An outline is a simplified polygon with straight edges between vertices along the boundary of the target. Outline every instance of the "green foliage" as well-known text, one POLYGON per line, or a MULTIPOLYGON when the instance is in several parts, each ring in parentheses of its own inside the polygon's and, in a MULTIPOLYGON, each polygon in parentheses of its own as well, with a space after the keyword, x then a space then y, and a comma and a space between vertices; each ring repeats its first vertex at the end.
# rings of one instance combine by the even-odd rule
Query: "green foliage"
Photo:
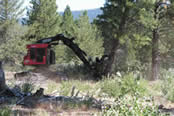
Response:
POLYGON ((7 20, 14 20, 12 19, 16 20, 22 16, 23 14, 24 9, 21 7, 23 5, 24 1, 25 0, 1 0, 0 3, 0 23, 2 23, 7 20))
POLYGON ((5 34, 4 37, 4 41, 5 39, 4 43, 1 43, 0 48, 0 59, 3 60, 14 63, 18 65, 21 65, 21 63, 26 52, 26 44, 28 43, 23 37, 24 35, 27 31, 27 27, 23 26, 21 26, 21 25, 17 23, 13 23, 12 25, 9 25, 8 29, 7 29, 5 34))
POLYGON ((98 16, 99 19, 96 22, 98 26, 102 31, 103 37, 104 35, 104 40, 105 54, 110 54, 112 57, 117 56, 113 62, 111 63, 113 72, 122 71, 126 71, 133 67, 139 62, 139 58, 138 56, 142 56, 137 53, 142 53, 138 51, 138 50, 150 44, 150 39, 148 36, 141 32, 145 28, 140 25, 139 24, 139 11, 142 6, 141 7, 137 7, 140 1, 126 0, 118 0, 112 1, 114 0, 108 0, 105 5, 102 9, 103 10, 103 14, 98 16), (122 50, 124 55, 124 58, 120 57, 122 54, 118 52, 118 48, 122 50), (115 40, 119 40, 118 44, 117 46, 115 40), (116 46, 115 50, 114 51, 114 46, 116 46))
POLYGON ((133 95, 133 94, 144 95, 145 90, 147 89, 145 87, 146 83, 145 85, 146 82, 142 80, 136 80, 136 79, 132 73, 129 74, 124 76, 124 77, 121 82, 121 94, 123 95, 129 93, 133 95))
MULTIPOLYGON (((94 57, 96 56, 100 56, 102 55, 104 50, 103 47, 103 39, 100 32, 95 25, 91 24, 90 25, 89 19, 87 15, 87 12, 83 12, 83 13, 76 22, 77 29, 76 27, 75 31, 75 35, 73 35, 75 38, 75 43, 77 43, 81 49, 85 51, 89 57, 90 56, 94 57)), ((81 63, 81 62, 75 54, 68 48, 66 50, 66 61, 73 61, 78 64, 81 63)))
POLYGON ((116 100, 115 104, 110 107, 112 108, 107 107, 103 110, 102 115, 105 116, 169 116, 169 114, 165 113, 160 113, 158 110, 158 109, 154 104, 151 98, 141 98, 137 96, 126 96, 122 97, 116 100))
POLYGON ((120 96, 121 92, 120 83, 118 83, 122 80, 117 79, 117 77, 113 79, 109 78, 104 79, 100 82, 101 92, 108 94, 109 96, 116 97, 116 98, 120 96))
POLYGON ((23 83, 21 87, 22 91, 22 92, 27 93, 31 93, 34 89, 34 85, 31 83, 23 83))
POLYGON ((156 3, 160 1, 152 0, 142 0, 138 1, 128 0, 107 0, 105 6, 101 9, 103 10, 103 14, 98 16, 99 19, 95 22, 99 25, 98 26, 102 31, 103 36, 105 37, 104 39, 105 53, 107 54, 114 53, 116 50, 112 51, 110 50, 116 45, 114 41, 114 39, 118 39, 120 44, 122 45, 121 50, 122 48, 126 55, 127 54, 125 59, 120 59, 119 55, 116 51, 115 54, 116 56, 117 54, 116 61, 114 61, 120 64, 112 63, 112 65, 116 65, 115 71, 121 70, 125 71, 127 67, 133 68, 136 67, 137 62, 141 65, 145 63, 147 64, 147 63, 151 62, 152 54, 151 50, 155 46, 159 46, 159 50, 160 50, 159 54, 165 54, 170 52, 168 51, 174 51, 170 49, 173 47, 172 40, 173 34, 173 25, 171 22, 171 17, 174 16, 171 9, 173 9, 173 2, 171 2, 172 4, 165 9, 164 5, 161 5, 156 3), (153 34, 154 29, 157 29, 159 41, 160 42, 152 43, 153 34), (156 13, 155 11, 155 7, 157 7, 157 5, 159 5, 157 11, 156 13), (122 61, 122 60, 124 60, 124 65, 122 61), (121 66, 126 65, 123 67, 121 66))
MULTIPOLYGON (((36 1, 38 0, 32 0, 31 2, 33 6, 31 12, 29 12, 29 16, 28 25, 30 25, 30 27, 28 36, 31 40, 33 38, 37 40, 43 38, 53 36, 61 32, 67 37, 72 38, 70 37, 75 37, 75 41, 88 55, 93 56, 101 56, 103 53, 103 49, 102 47, 103 41, 101 36, 100 33, 95 26, 90 24, 88 18, 87 13, 80 17, 80 18, 75 25, 75 23, 70 9, 68 5, 62 17, 62 22, 60 21, 60 17, 56 11, 57 7, 55 5, 56 0, 51 0, 51 2, 48 0, 39 0, 39 2, 36 1)), ((73 52, 70 48, 60 45, 55 47, 56 55, 56 59, 59 63, 62 62, 67 62, 74 61, 77 63, 81 63, 81 62, 73 52)))
POLYGON ((148 9, 146 5, 146 8, 142 7, 144 8, 140 9, 139 13, 140 15, 140 20, 139 21, 147 28, 153 30, 155 27, 156 29, 157 24, 157 20, 154 19, 154 12, 152 8, 154 8, 152 3, 149 2, 145 4, 149 4, 148 9), (149 7, 150 5, 150 9, 149 7))
POLYGON ((10 109, 5 107, 6 108, 1 108, 0 111, 0 116, 11 116, 11 110, 10 109))
POLYGON ((22 9, 23 1, 24 0, 2 0, 0 4, 0 37, 1 44, 0 42, 0 59, 13 64, 21 65, 22 60, 25 52, 25 45, 27 42, 23 39, 22 38, 25 34, 27 30, 27 27, 20 25, 17 21, 23 13, 24 9, 22 9))
POLYGON ((163 81, 162 82, 161 86, 161 90, 164 96, 168 98, 167 99, 173 102, 174 100, 174 80, 173 73, 171 73, 172 71, 169 72, 168 70, 165 74, 165 77, 163 81))
MULTIPOLYGON (((60 25, 61 29, 61 33, 65 34, 63 35, 69 38, 71 38, 75 36, 75 30, 76 26, 74 21, 72 13, 69 6, 67 6, 64 12, 62 17, 62 21, 60 25)), ((59 45, 55 47, 56 53, 56 61, 59 63, 65 62, 66 56, 67 52, 66 54, 66 49, 68 49, 67 47, 62 45, 59 45)))
POLYGON ((141 96, 145 95, 147 91, 146 90, 147 82, 144 80, 143 79, 139 80, 136 79, 133 74, 132 75, 131 73, 126 75, 121 78, 120 78, 116 76, 110 77, 112 78, 107 78, 101 81, 100 85, 101 89, 101 92, 103 92, 109 95, 110 96, 117 98, 121 96, 123 96, 127 94, 135 95, 139 95, 141 96))
POLYGON ((141 25, 145 27, 145 34, 149 36, 152 40, 151 49, 152 47, 152 56, 151 56, 153 60, 152 61, 152 75, 153 77, 151 78, 155 79, 158 77, 159 69, 159 65, 158 67, 159 61, 160 60, 154 61, 154 59, 159 58, 161 55, 163 58, 163 53, 164 55, 165 53, 164 58, 167 52, 168 54, 171 44, 168 43, 168 41, 172 40, 173 30, 171 24, 172 26, 171 20, 168 16, 168 14, 170 11, 171 10, 167 10, 172 8, 172 5, 166 6, 161 4, 160 1, 151 2, 151 1, 142 0, 138 5, 141 5, 139 6, 138 6, 140 10, 139 13, 139 20, 138 20, 141 25), (142 9, 140 6, 143 6, 142 9), (170 29, 170 33, 169 31, 170 29))
POLYGON ((29 27, 30 25, 30 31, 29 29, 28 35, 29 39, 33 39, 37 40, 42 38, 51 37, 49 36, 54 36, 60 32, 60 27, 59 29, 60 21, 60 17, 57 12, 56 0, 32 0, 31 2, 32 6, 30 11, 28 13, 29 18, 28 23, 29 27))
MULTIPOLYGON (((130 31, 129 29, 131 28, 132 22, 128 19, 134 18, 136 17, 135 10, 134 12, 135 2, 134 4, 133 0, 114 0, 116 1, 111 0, 107 0, 104 7, 100 9, 104 10, 103 11, 103 14, 98 16, 99 19, 96 22, 102 31, 105 38, 105 44, 107 48, 107 45, 112 43, 113 42, 112 39, 119 39, 120 43, 124 43, 126 40, 124 39, 127 39, 127 36, 130 31)), ((113 44, 111 47, 108 48, 112 48, 113 44)), ((106 52, 108 52, 107 50, 106 52)))
POLYGON ((72 13, 69 6, 67 6, 63 14, 61 26, 62 32, 65 36, 70 37, 68 38, 74 37, 75 33, 75 29, 76 27, 73 17, 72 13))

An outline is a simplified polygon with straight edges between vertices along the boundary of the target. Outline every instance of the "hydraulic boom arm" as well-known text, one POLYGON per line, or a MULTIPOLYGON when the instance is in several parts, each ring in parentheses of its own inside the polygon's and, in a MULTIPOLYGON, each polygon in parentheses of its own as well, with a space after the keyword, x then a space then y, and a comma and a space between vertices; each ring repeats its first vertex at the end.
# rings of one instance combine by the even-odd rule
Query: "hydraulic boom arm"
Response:
POLYGON ((70 38, 70 39, 61 34, 59 34, 53 37, 47 38, 42 39, 37 41, 36 43, 44 43, 42 44, 46 43, 51 45, 55 43, 51 43, 57 41, 61 41, 67 46, 73 50, 74 52, 85 65, 89 67, 87 68, 90 68, 90 65, 88 61, 85 56, 87 56, 87 54, 81 49, 79 47, 76 43, 73 42, 74 38, 70 38))

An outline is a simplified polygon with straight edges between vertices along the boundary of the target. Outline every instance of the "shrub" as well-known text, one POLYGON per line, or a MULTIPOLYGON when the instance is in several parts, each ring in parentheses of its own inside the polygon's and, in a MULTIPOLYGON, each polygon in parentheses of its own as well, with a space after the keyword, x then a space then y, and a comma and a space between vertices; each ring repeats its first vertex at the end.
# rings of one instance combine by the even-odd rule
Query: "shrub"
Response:
POLYGON ((104 107, 106 108, 102 111, 102 115, 105 116, 166 116, 169 114, 163 114, 159 112, 157 107, 153 104, 153 101, 149 98, 139 98, 139 96, 126 96, 122 97, 116 100, 115 104, 113 105, 109 108, 110 107, 104 107))
POLYGON ((163 85, 162 83, 161 88, 163 95, 164 95, 168 98, 167 99, 173 102, 174 102, 174 80, 173 76, 169 77, 165 77, 167 78, 163 80, 163 85))
POLYGON ((168 78, 173 77, 174 73, 174 69, 171 69, 173 68, 166 70, 168 69, 165 69, 161 68, 160 71, 160 79, 162 80, 166 80, 168 78))
POLYGON ((144 95, 146 91, 147 82, 146 81, 142 79, 138 80, 135 78, 134 77, 132 73, 128 74, 125 75, 125 76, 121 78, 114 75, 111 77, 103 79, 100 83, 101 91, 102 92, 103 92, 109 95, 109 96, 116 97, 116 98, 120 96, 123 96, 127 94, 133 94, 133 95, 135 94, 144 95))
POLYGON ((11 112, 11 110, 7 108, 3 108, 1 109, 0 110, 0 116, 10 116, 11 112))
POLYGON ((22 87, 22 92, 27 93, 31 93, 34 89, 34 85, 31 83, 24 83, 23 85, 22 83, 21 89, 22 87))
POLYGON ((146 88, 146 81, 142 79, 138 80, 135 78, 134 79, 134 75, 131 73, 127 74, 126 74, 122 80, 121 83, 121 94, 124 95, 128 93, 133 94, 135 94, 144 95, 144 94, 146 90, 145 86, 146 88))
POLYGON ((108 94, 109 96, 116 97, 120 96, 121 92, 121 90, 120 83, 121 79, 117 78, 112 79, 110 76, 109 78, 105 78, 99 83, 100 89, 101 87, 101 92, 104 93, 108 94))

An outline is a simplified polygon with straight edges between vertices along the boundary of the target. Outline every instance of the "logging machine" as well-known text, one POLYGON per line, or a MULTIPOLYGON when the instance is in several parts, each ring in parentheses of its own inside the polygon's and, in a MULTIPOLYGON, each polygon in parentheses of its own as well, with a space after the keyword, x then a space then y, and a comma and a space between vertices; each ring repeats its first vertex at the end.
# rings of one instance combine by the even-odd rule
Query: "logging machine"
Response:
MULTIPOLYGON (((49 37, 51 38, 46 38, 36 41, 36 43, 27 45, 26 47, 27 49, 27 54, 28 55, 24 56, 24 59, 23 64, 26 65, 44 65, 48 64, 48 65, 56 63, 55 62, 55 53, 52 49, 52 45, 55 45, 59 43, 55 43, 53 42, 58 40, 54 38, 56 37, 49 37)), ((63 35, 58 35, 61 36, 63 35)))
POLYGON ((74 38, 68 38, 61 34, 55 35, 57 36, 41 39, 37 41, 33 44, 26 45, 27 51, 28 49, 27 54, 28 55, 24 56, 23 64, 26 65, 31 65, 35 66, 44 65, 48 65, 55 64, 55 53, 53 49, 52 48, 53 45, 58 45, 60 40, 61 41, 62 41, 64 45, 68 46, 69 48, 73 50, 76 55, 81 59, 84 64, 89 65, 89 63, 86 58, 85 59, 86 53, 84 51, 79 48, 77 44, 73 42, 74 38))

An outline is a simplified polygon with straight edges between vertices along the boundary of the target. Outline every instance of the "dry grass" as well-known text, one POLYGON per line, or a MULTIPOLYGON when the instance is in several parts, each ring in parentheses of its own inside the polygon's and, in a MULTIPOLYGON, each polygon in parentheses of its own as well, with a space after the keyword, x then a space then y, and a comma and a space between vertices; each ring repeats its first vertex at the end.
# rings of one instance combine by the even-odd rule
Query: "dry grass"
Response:
MULTIPOLYGON (((44 68, 40 68, 33 70, 33 73, 37 73, 37 75, 32 77, 31 76, 31 81, 33 81, 37 88, 41 87, 45 89, 44 94, 55 95, 63 95, 70 96, 71 90, 74 85, 76 89, 76 93, 79 89, 81 95, 87 95, 94 96, 97 98, 101 97, 101 94, 103 94, 103 91, 101 91, 101 87, 105 88, 104 84, 103 80, 98 82, 97 82, 90 80, 77 80, 76 78, 83 76, 82 74, 74 75, 71 77, 66 77, 66 76, 48 69, 46 67, 44 68), (97 91, 100 90, 99 92, 97 91)), ((48 103, 46 104, 38 104, 36 109, 28 109, 18 108, 14 109, 12 108, 13 111, 18 112, 16 113, 20 115, 19 116, 55 116, 59 115, 68 116, 91 116, 95 114, 97 114, 98 115, 100 111, 99 111, 95 109, 91 109, 88 105, 84 104, 71 104, 73 103, 63 104, 57 107, 57 104, 53 103, 48 103)), ((154 82, 148 82, 148 86, 146 86, 147 89, 150 95, 154 96, 154 101, 155 99, 156 104, 163 104, 167 108, 174 108, 174 104, 170 102, 165 99, 162 95, 160 89, 160 85, 163 83, 160 81, 156 81, 154 82)), ((14 80, 14 72, 6 72, 6 75, 7 83, 11 83, 12 80, 16 81, 15 82, 16 84, 17 80, 14 80)), ((24 82, 25 78, 23 78, 19 81, 24 82)), ((109 87, 112 84, 108 84, 109 87)), ((112 89, 116 89, 118 88, 114 88, 112 89)), ((108 80, 111 81, 113 80, 108 80)))

